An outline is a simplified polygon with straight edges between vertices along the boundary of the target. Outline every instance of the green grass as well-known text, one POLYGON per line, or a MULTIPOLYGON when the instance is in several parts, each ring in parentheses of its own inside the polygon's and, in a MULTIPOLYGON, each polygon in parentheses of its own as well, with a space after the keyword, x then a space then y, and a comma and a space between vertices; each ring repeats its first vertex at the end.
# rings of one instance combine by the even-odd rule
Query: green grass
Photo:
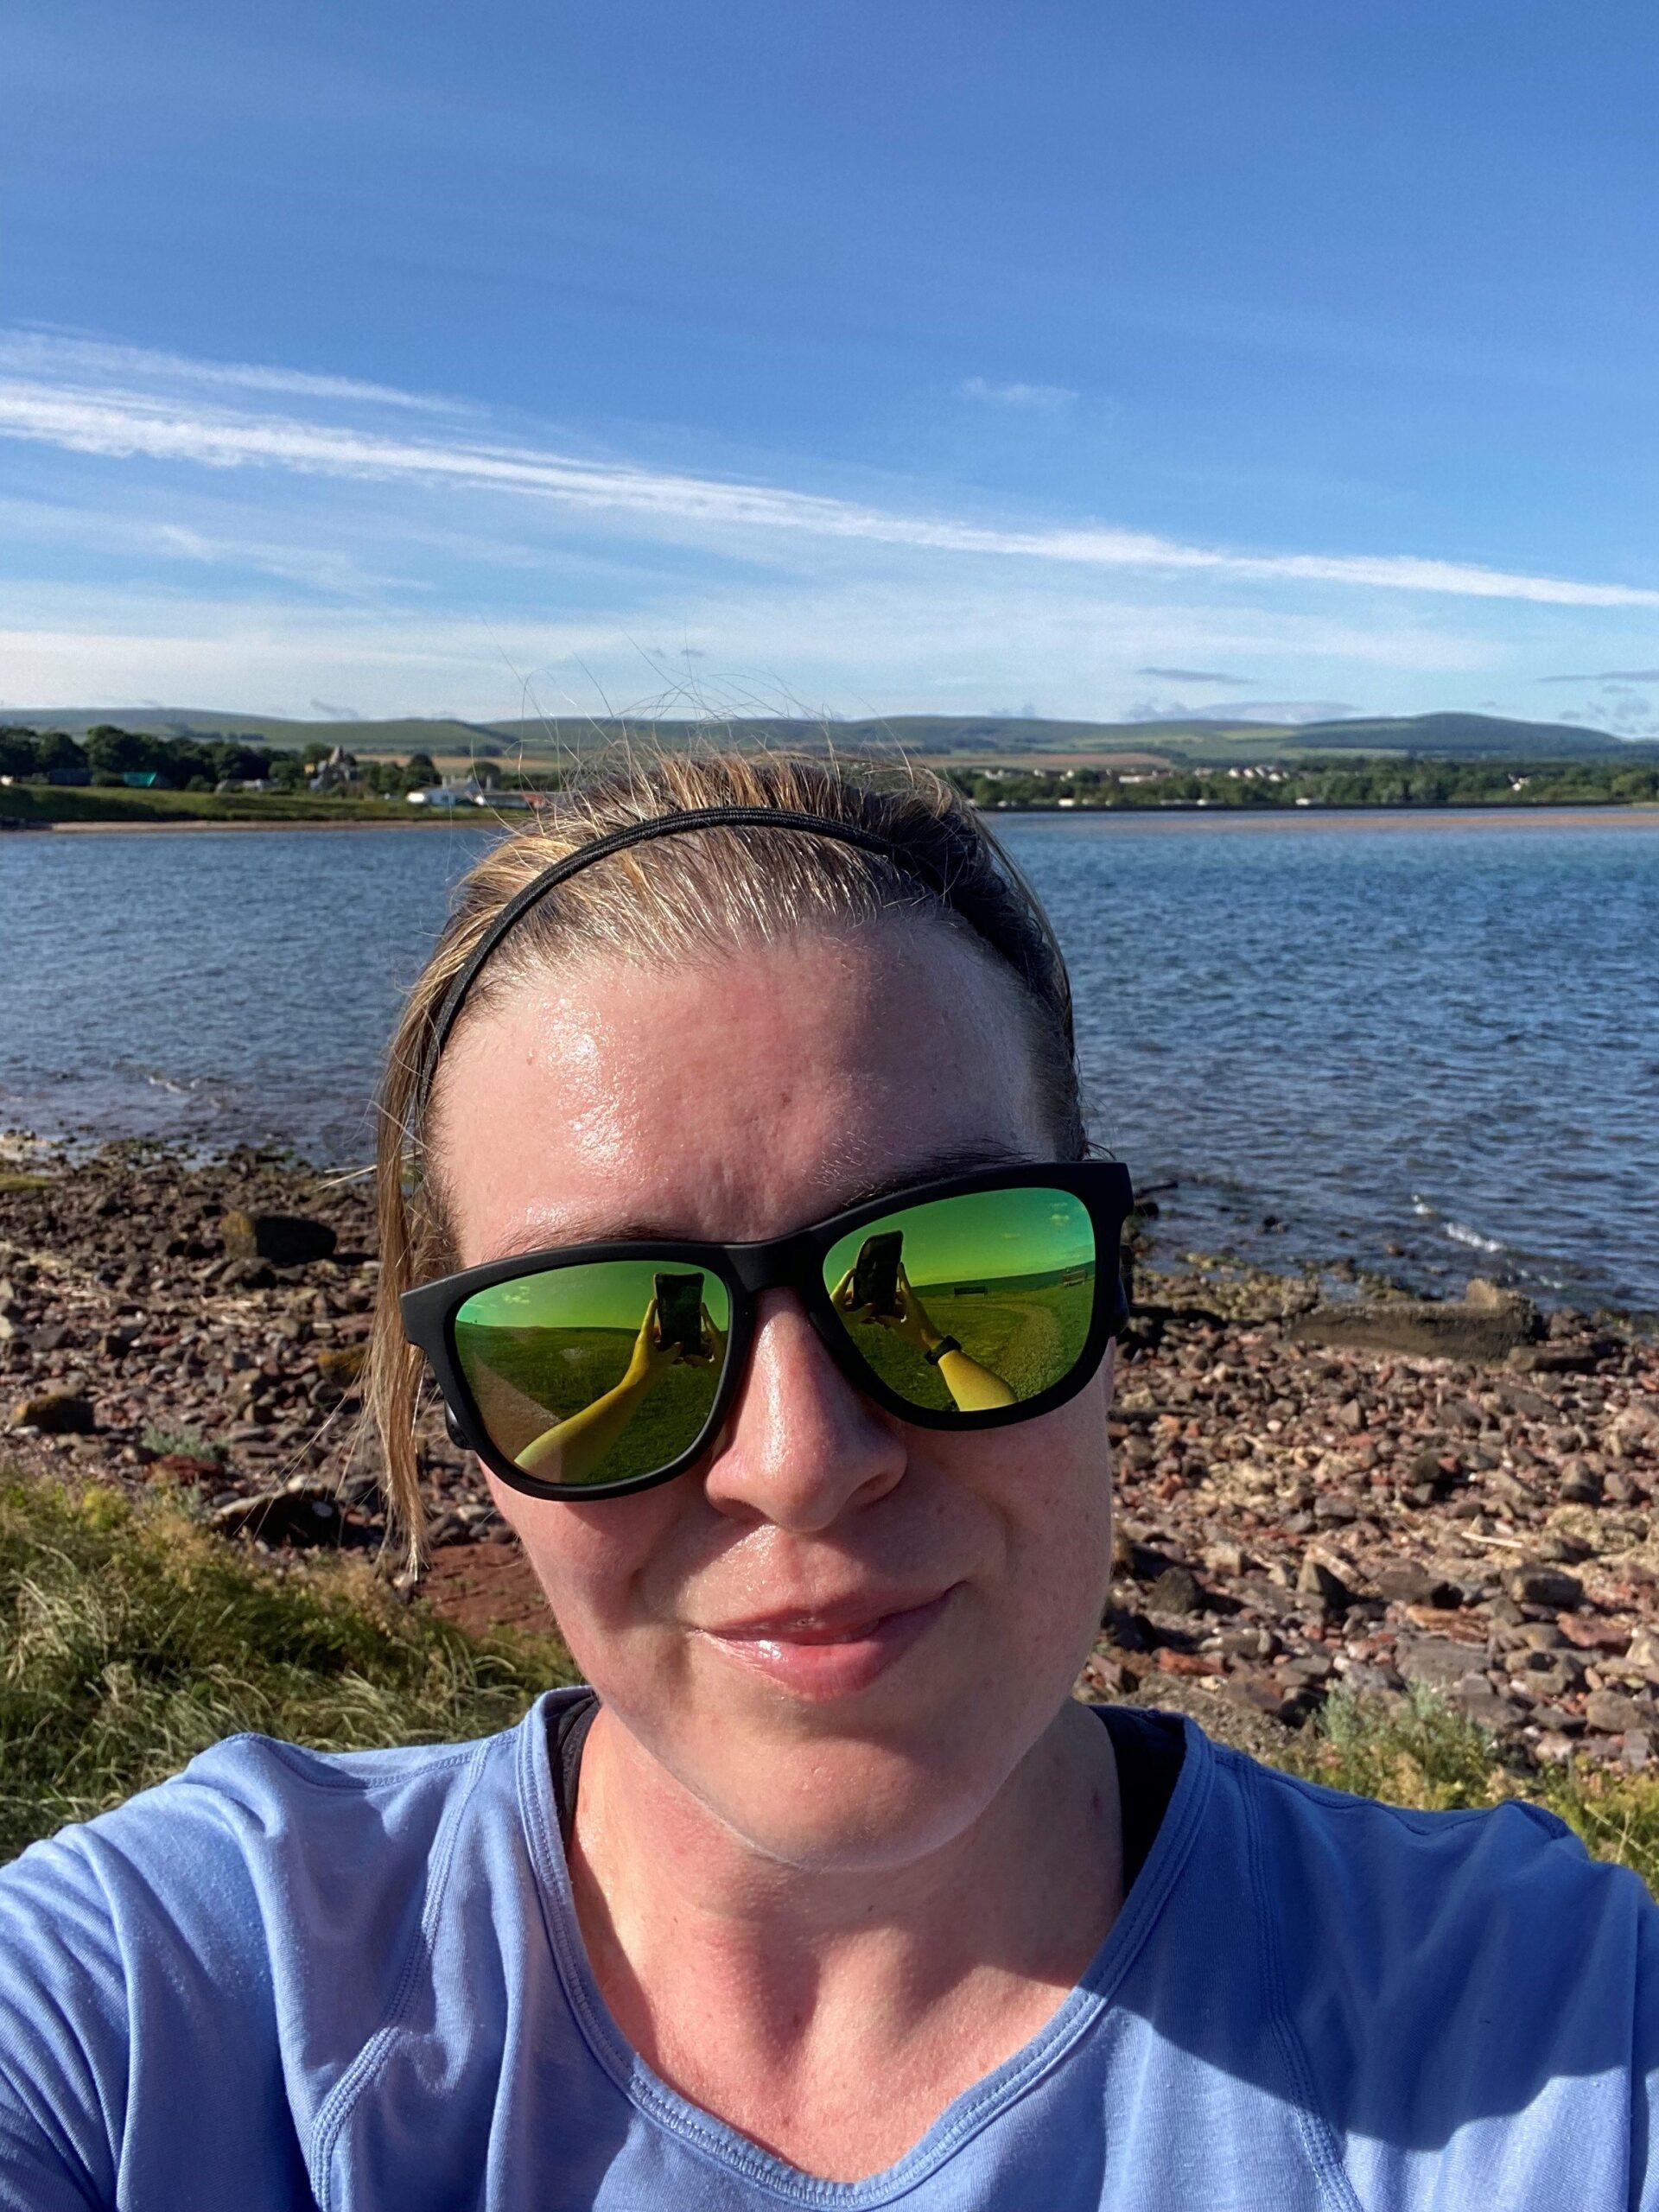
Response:
POLYGON ((1328 1701, 1316 1734, 1297 1744, 1287 1763, 1312 1780, 1399 1805, 1437 1810, 1486 1807, 1522 1796, 1558 1814, 1583 1838, 1592 1855, 1632 1867, 1659 1896, 1659 1778, 1548 1767, 1522 1768, 1502 1760, 1492 1737, 1429 1692, 1416 1688, 1399 1712, 1341 1693, 1328 1701))
MULTIPOLYGON (((217 793, 15 785, 0 791, 0 817, 45 823, 101 823, 124 824, 192 821, 288 823, 400 822, 419 823, 433 819, 454 820, 451 810, 410 807, 404 800, 334 798, 308 793, 217 793)), ((467 819, 489 820, 483 810, 468 810, 467 819)))
POLYGON ((513 1723, 543 1688, 576 1678, 568 1655, 555 1636, 471 1637, 419 1604, 404 1604, 362 1564, 328 1560, 279 1577, 200 1528, 176 1500, 130 1504, 114 1491, 14 1479, 0 1482, 0 1859, 67 1821, 86 1818, 176 1771, 201 1749, 237 1731, 255 1730, 331 1751, 477 1737, 513 1723))

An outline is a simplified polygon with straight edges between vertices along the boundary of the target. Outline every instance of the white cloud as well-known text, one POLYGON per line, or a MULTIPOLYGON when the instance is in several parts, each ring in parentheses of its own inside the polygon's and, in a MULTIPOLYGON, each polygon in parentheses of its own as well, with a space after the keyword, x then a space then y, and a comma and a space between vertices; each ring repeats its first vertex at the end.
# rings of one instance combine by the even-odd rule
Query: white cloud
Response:
POLYGON ((311 696, 353 701, 365 715, 436 713, 456 704, 478 719, 535 711, 582 713, 653 700, 688 681, 712 712, 789 711, 801 701, 831 702, 843 714, 982 711, 986 700, 1036 693, 1053 714, 1115 720, 1136 695, 1132 670, 1148 653, 1176 664, 1201 651, 1287 658, 1320 684, 1362 675, 1412 685, 1484 667, 1491 653, 1484 642, 1410 624, 1368 626, 1300 612, 1103 594, 1086 575, 997 575, 973 564, 914 565, 883 554, 871 566, 802 582, 660 577, 625 616, 609 601, 586 612, 492 607, 487 618, 442 600, 419 611, 232 591, 182 593, 132 583, 25 583, 9 588, 0 652, 9 709, 129 705, 146 698, 205 709, 240 707, 305 715, 311 696), (676 632, 696 642, 700 658, 646 648, 676 632))
POLYGON ((1593 674, 1554 674, 1540 677, 1535 681, 1545 683, 1591 683, 1613 685, 1659 681, 1659 669, 1650 668, 1618 671, 1606 671, 1593 674))
POLYGON ((1139 676, 1166 680, 1235 687, 1245 686, 1251 679, 1220 672, 1174 667, 1147 665, 1137 668, 1134 672, 1139 676))
POLYGON ((961 397, 1015 408, 1045 411, 1058 411, 1070 406, 1079 397, 1073 389, 1051 385, 1021 382, 995 383, 976 375, 957 385, 957 395, 961 397))
POLYGON ((1362 711, 1350 702, 1329 700, 1282 700, 1214 702, 1199 705, 1147 701, 1133 703, 1124 710, 1123 720, 1156 722, 1205 720, 1230 722, 1258 721, 1271 725, 1310 723, 1352 717, 1362 711))
POLYGON ((449 399, 414 393, 376 382, 269 365, 208 361, 164 351, 127 346, 54 329, 0 329, 0 366, 33 376, 75 377, 99 381, 164 379, 175 384, 363 404, 440 413, 472 414, 472 407, 449 399))
MULTIPOLYGON (((588 458, 526 444, 409 435, 287 414, 207 406, 175 391, 137 391, 89 382, 92 364, 81 360, 82 381, 23 376, 0 378, 0 435, 64 451, 123 461, 138 459, 218 470, 270 469, 362 481, 392 482, 526 496, 687 542, 803 537, 1107 570, 1335 586, 1442 597, 1605 608, 1659 607, 1659 589, 1506 570, 1431 556, 1245 551, 1092 524, 1032 526, 906 513, 803 491, 588 458)), ((314 380, 282 387, 291 397, 323 397, 314 380)), ((302 372, 230 370, 205 377, 299 376, 302 372)), ((130 365, 171 360, 115 350, 130 365)))

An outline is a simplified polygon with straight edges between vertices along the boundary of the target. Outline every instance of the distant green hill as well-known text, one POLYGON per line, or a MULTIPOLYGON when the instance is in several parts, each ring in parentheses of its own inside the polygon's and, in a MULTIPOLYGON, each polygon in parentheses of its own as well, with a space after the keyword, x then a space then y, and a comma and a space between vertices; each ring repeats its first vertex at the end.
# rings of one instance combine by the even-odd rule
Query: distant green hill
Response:
POLYGON ((1338 750, 1418 753, 1443 757, 1471 756, 1553 759, 1609 756, 1630 750, 1630 742, 1605 733, 1556 723, 1535 722, 1476 714, 1442 712, 1407 718, 1354 719, 1302 725, 1292 734, 1295 750, 1325 753, 1338 750))
POLYGON ((851 721, 783 718, 735 718, 725 723, 563 718, 478 722, 449 718, 315 722, 206 709, 13 710, 3 719, 33 728, 62 729, 78 736, 101 721, 168 736, 247 738, 298 750, 315 741, 365 754, 425 752, 450 757, 563 759, 594 754, 623 741, 690 741, 718 731, 734 742, 850 752, 899 749, 920 758, 970 762, 1060 754, 1095 757, 1132 755, 1193 765, 1265 760, 1341 752, 1542 760, 1652 753, 1657 749, 1574 726, 1453 712, 1285 725, 1207 718, 1111 723, 1005 716, 896 716, 851 721))
POLYGON ((489 726, 448 718, 407 718, 380 721, 302 721, 257 714, 199 709, 101 708, 67 709, 8 709, 0 721, 41 730, 62 730, 79 739, 90 728, 104 723, 169 738, 239 738, 299 751, 314 742, 367 753, 464 753, 480 741, 505 747, 508 741, 489 726))

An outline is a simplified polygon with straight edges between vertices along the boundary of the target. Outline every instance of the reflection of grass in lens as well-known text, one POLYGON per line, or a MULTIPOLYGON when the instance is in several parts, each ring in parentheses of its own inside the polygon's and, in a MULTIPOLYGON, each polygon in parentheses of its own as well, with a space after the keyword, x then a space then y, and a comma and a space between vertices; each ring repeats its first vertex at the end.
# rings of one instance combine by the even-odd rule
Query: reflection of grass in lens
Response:
POLYGON ((923 1297, 938 1328, 959 1339, 968 1355, 1007 1384, 1020 1400, 1039 1395, 1066 1374, 1080 1357, 1088 1335, 1095 1297, 1092 1281, 1077 1285, 1058 1283, 1001 1286, 982 1296, 962 1296, 940 1289, 923 1297))
POLYGON ((937 1367, 896 1332, 874 1322, 855 1318, 851 1325, 852 1341, 868 1364, 888 1388, 910 1403, 928 1410, 948 1411, 955 1403, 937 1367))
MULTIPOLYGON (((459 1360, 491 1439, 512 1460, 549 1429, 592 1404, 621 1382, 632 1354, 636 1332, 612 1329, 500 1329, 461 1324, 455 1332, 459 1360)), ((625 1479, 665 1465, 688 1448, 706 1421, 718 1377, 715 1369, 677 1364, 662 1369, 639 1399, 629 1423, 601 1461, 584 1473, 593 1484, 625 1479)), ((557 1480, 556 1466, 540 1471, 557 1480)))
MULTIPOLYGON (((938 1332, 956 1338, 969 1358, 1007 1385, 1019 1401, 1034 1397, 1060 1380, 1077 1363, 1087 1339, 1093 1311, 1094 1282, 1070 1283, 1050 1277, 995 1283, 988 1280, 965 1293, 954 1284, 912 1285, 938 1332)), ((893 1331, 854 1319, 852 1339, 871 1368, 892 1390, 923 1409, 945 1411, 955 1404, 939 1370, 893 1331)))
MULTIPOLYGON (((927 1318, 939 1333, 956 1338, 969 1358, 1024 1401, 1039 1395, 1064 1379, 1083 1355, 1094 1312, 1094 1230, 1085 1206, 1071 1194, 1038 1185, 963 1194, 899 1210, 839 1240, 824 1259, 824 1287, 833 1294, 871 1237, 896 1230, 904 1237, 900 1265, 927 1318)), ((855 1311, 846 1321, 853 1342, 870 1368, 892 1391, 921 1410, 948 1411, 956 1404, 940 1370, 901 1336, 855 1311)))
POLYGON ((708 1416, 717 1379, 715 1369, 680 1365, 665 1370, 653 1382, 628 1426, 602 1460, 585 1478, 592 1482, 610 1482, 652 1472, 674 1460, 692 1444, 708 1416))

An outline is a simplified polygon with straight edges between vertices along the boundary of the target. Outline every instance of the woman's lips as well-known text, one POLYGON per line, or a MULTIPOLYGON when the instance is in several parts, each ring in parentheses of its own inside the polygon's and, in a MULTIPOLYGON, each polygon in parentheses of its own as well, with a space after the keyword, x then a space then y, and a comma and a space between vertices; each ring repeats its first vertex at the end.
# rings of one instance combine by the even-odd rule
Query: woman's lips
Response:
POLYGON ((799 1614, 698 1632, 723 1655, 797 1696, 827 1700, 853 1694, 871 1686, 929 1631, 950 1604, 957 1585, 932 1598, 893 1604, 857 1615, 842 1606, 832 1615, 799 1614))

